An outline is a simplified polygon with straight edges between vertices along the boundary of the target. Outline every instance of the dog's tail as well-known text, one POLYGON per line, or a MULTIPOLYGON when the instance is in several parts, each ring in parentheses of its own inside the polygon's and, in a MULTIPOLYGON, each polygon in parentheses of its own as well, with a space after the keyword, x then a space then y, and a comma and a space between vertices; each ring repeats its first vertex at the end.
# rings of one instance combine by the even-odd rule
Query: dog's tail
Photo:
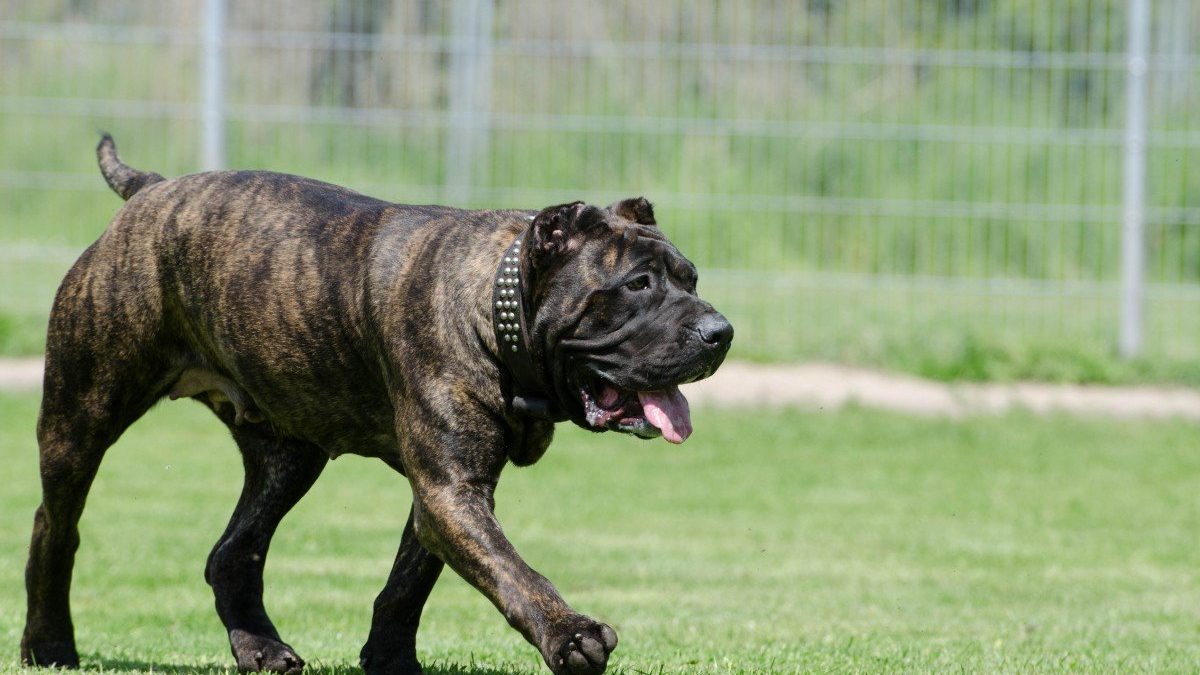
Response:
POLYGON ((96 152, 100 169, 108 185, 120 196, 125 200, 129 199, 140 190, 149 185, 164 181, 164 177, 157 173, 137 170, 123 163, 118 156, 112 136, 104 132, 97 147, 96 152))

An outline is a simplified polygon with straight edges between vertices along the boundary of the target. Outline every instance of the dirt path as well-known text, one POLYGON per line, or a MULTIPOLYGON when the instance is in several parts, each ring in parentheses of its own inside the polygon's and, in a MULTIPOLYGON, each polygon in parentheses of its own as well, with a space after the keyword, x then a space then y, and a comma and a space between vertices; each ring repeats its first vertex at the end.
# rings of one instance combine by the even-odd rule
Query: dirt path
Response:
POLYGON ((1200 391, 1177 387, 1136 386, 1132 387, 1030 383, 947 383, 898 374, 832 364, 816 363, 777 366, 745 363, 731 363, 723 366, 711 379, 686 386, 685 390, 692 404, 794 406, 809 408, 834 409, 850 404, 922 415, 958 417, 979 414, 999 414, 1012 409, 1026 409, 1036 413, 1066 412, 1074 414, 1129 418, 1162 418, 1177 417, 1200 421, 1200 391))
MULTIPOLYGON (((712 379, 683 387, 692 405, 795 407, 814 409, 836 409, 851 404, 921 415, 957 417, 980 414, 999 414, 1011 409, 1026 409, 1036 413, 1064 412, 1073 414, 1129 418, 1182 418, 1200 421, 1200 391, 1186 388, 1141 386, 1123 387, 1029 383, 993 384, 950 384, 909 376, 831 364, 762 365, 737 362, 725 364, 712 379)), ((41 359, 0 359, 0 391, 30 391, 41 387, 41 359)))
POLYGON ((42 359, 9 359, 0 359, 0 391, 26 391, 40 388, 42 375, 42 359))

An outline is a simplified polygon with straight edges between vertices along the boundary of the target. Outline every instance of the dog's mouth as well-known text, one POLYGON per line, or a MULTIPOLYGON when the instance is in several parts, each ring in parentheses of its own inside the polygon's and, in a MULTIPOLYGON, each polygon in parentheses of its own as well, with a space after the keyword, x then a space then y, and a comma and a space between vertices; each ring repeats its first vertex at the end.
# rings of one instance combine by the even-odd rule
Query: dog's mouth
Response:
POLYGON ((653 438, 660 435, 670 443, 680 444, 690 436, 692 429, 688 401, 676 385, 653 391, 638 391, 621 388, 601 378, 596 378, 580 387, 580 395, 586 420, 594 428, 603 428, 633 434, 643 438, 653 438))

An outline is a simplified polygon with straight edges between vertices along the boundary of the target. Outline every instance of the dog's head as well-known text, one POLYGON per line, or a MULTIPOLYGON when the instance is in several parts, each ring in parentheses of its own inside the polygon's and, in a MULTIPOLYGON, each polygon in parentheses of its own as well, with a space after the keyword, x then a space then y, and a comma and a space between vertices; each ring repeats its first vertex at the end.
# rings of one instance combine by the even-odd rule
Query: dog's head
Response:
POLYGON ((679 444, 692 432, 688 404, 677 385, 708 377, 720 366, 730 346, 734 330, 726 318, 696 294, 697 271, 657 227, 651 205, 645 198, 633 198, 602 208, 577 202, 545 208, 533 220, 526 238, 534 314, 531 337, 541 349, 543 370, 568 415, 579 425, 595 431, 616 430, 648 438, 660 436, 679 444))

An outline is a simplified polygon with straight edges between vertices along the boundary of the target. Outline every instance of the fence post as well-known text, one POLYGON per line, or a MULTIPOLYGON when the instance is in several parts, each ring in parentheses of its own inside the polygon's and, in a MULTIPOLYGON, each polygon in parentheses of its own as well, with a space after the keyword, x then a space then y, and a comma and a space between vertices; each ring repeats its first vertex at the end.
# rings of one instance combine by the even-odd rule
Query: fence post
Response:
POLYGON ((447 203, 458 206, 470 206, 472 187, 488 182, 487 165, 490 121, 493 11, 492 0, 455 0, 452 9, 452 45, 448 79, 449 97, 449 122, 446 134, 444 188, 447 203))
POLYGON ((1140 355, 1143 339, 1144 283, 1144 216, 1146 156, 1146 87, 1148 28, 1149 21, 1148 0, 1129 0, 1126 84, 1126 121, 1124 137, 1123 202, 1124 207, 1121 268, 1121 322, 1119 340, 1119 354, 1126 359, 1140 355))
POLYGON ((223 34, 225 27, 225 0, 205 0, 202 41, 203 72, 202 77, 202 152, 201 160, 204 171, 225 168, 224 86, 224 71, 223 34))

